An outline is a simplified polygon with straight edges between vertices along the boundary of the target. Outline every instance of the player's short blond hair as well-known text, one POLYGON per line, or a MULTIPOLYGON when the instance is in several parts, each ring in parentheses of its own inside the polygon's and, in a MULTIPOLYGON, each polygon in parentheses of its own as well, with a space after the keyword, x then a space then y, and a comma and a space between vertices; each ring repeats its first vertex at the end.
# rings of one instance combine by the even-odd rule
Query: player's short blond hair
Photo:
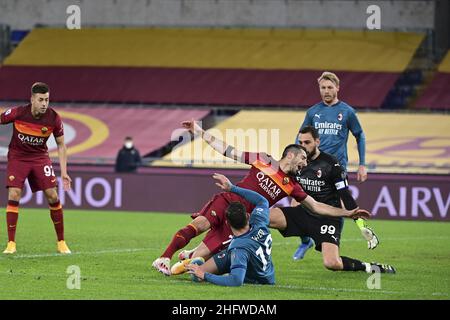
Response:
POLYGON ((318 82, 320 85, 320 81, 324 80, 328 80, 334 83, 336 87, 339 87, 340 80, 339 79, 335 74, 331 72, 326 71, 322 73, 322 75, 318 78, 318 82))

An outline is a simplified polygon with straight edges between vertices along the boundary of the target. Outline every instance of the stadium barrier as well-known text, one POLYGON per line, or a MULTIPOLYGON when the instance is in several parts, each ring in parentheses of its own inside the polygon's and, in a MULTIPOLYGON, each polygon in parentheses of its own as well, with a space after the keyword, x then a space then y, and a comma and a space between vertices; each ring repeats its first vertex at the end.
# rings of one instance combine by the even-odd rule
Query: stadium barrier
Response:
MULTIPOLYGON (((164 104, 171 105, 181 104, 216 105, 289 106, 294 107, 309 106, 318 102, 317 79, 323 71, 299 70, 284 70, 192 68, 131 67, 19 66, 5 65, 0 68, 0 86, 5 89, 0 92, 0 100, 9 101, 22 101, 28 99, 29 91, 24 89, 34 82, 35 74, 39 74, 39 80, 48 83, 52 90, 52 101, 65 102, 132 103, 164 104)), ((342 100, 351 101, 353 106, 372 108, 379 108, 400 74, 391 72, 357 72, 341 71, 337 73, 341 81, 342 100), (362 93, 370 84, 370 91, 362 93)))
MULTIPOLYGON (((87 168, 72 169, 70 173, 73 180, 73 187, 71 191, 64 193, 60 182, 59 191, 61 201, 66 209, 109 210, 193 213, 201 209, 204 204, 210 199, 212 195, 219 192, 211 176, 217 170, 209 169, 175 168, 142 168, 138 174, 113 174, 110 167, 85 167, 87 168)), ((368 181, 363 184, 357 184, 354 174, 350 174, 351 189, 360 206, 371 211, 374 219, 438 221, 450 221, 449 209, 450 205, 450 175, 417 175, 395 174, 380 174, 372 173, 368 181)), ((21 203, 21 208, 48 208, 43 193, 31 194, 28 184, 24 191, 21 203)), ((227 175, 233 182, 237 182, 246 174, 248 170, 239 170, 221 169, 220 172, 227 175)), ((6 206, 7 193, 5 188, 1 188, 0 197, 1 206, 6 206)), ((0 170, 0 179, 6 180, 5 170, 0 170)))

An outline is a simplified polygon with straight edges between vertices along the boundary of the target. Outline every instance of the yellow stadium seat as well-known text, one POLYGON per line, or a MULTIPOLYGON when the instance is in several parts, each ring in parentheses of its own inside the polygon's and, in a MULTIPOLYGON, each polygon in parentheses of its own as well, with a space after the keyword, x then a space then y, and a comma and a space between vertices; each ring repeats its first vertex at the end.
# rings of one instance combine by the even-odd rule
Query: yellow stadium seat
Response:
POLYGON ((299 70, 369 71, 380 72, 402 72, 405 68, 425 35, 417 33, 353 31, 341 30, 264 29, 187 29, 155 28, 97 29, 84 28, 80 30, 54 29, 39 28, 32 30, 15 51, 5 61, 5 65, 83 66, 175 67, 196 68, 286 69, 299 70))

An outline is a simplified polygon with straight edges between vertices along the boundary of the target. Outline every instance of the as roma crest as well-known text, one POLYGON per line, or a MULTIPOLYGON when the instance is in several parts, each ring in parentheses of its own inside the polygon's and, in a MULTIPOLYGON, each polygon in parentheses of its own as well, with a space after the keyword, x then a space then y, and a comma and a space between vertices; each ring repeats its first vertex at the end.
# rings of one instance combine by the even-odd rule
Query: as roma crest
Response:
POLYGON ((289 177, 284 177, 283 180, 283 185, 286 185, 290 183, 290 181, 289 177))

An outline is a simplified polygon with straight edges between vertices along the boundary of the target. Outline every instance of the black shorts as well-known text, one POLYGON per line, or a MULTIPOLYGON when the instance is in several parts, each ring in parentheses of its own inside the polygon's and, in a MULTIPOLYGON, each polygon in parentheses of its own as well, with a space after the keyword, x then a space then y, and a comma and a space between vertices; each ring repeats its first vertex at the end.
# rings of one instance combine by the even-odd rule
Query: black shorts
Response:
POLYGON ((279 230, 283 237, 302 236, 307 236, 312 238, 316 244, 315 248, 317 251, 321 251, 321 245, 323 242, 332 243, 338 246, 340 245, 340 240, 343 223, 343 218, 337 218, 312 214, 300 205, 296 207, 288 207, 280 208, 283 212, 287 222, 287 226, 285 230, 279 230))

